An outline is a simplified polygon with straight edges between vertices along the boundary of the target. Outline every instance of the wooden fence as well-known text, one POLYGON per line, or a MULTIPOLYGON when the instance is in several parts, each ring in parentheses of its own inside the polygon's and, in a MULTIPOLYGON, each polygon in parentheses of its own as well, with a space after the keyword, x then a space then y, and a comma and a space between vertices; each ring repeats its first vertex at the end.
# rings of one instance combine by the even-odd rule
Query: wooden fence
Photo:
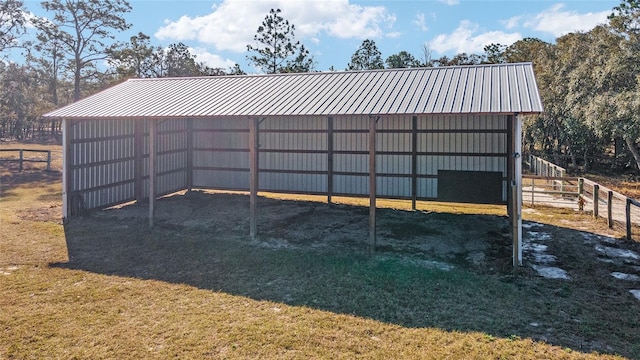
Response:
POLYGON ((609 228, 613 228, 617 221, 625 227, 627 239, 631 239, 634 225, 640 225, 640 202, 583 177, 566 177, 566 169, 530 154, 529 159, 529 168, 533 175, 523 175, 523 201, 534 205, 537 196, 538 203, 547 205, 576 208, 578 210, 591 210, 594 218, 601 217, 606 219, 609 228))
POLYGON ((51 150, 42 150, 20 149, 0 149, 0 153, 10 153, 9 156, 5 158, 4 156, 0 157, 0 162, 15 162, 19 163, 19 171, 23 171, 25 162, 40 163, 46 163, 46 171, 51 171, 51 150), (46 160, 41 157, 34 156, 25 158, 25 154, 34 153, 39 154, 46 153, 46 160))

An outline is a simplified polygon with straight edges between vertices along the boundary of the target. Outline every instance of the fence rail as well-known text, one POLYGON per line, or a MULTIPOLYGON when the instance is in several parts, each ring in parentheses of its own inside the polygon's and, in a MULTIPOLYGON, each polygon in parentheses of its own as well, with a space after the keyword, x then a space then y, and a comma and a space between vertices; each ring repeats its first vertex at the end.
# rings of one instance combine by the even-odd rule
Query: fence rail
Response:
POLYGON ((613 228, 616 222, 623 224, 627 238, 631 239, 634 226, 638 227, 640 223, 640 201, 628 197, 588 179, 580 177, 566 177, 566 169, 530 154, 529 159, 529 167, 533 175, 523 175, 523 200, 534 205, 537 197, 538 204, 573 208, 577 210, 590 209, 594 218, 602 217, 607 220, 608 227, 613 228))
POLYGON ((43 150, 21 149, 0 149, 0 153, 18 153, 17 156, 11 156, 7 158, 3 157, 0 157, 0 162, 15 162, 19 163, 19 171, 23 171, 25 162, 42 163, 47 163, 46 171, 51 171, 51 150, 43 150), (25 158, 25 153, 46 153, 46 159, 42 159, 41 157, 29 157, 25 158))

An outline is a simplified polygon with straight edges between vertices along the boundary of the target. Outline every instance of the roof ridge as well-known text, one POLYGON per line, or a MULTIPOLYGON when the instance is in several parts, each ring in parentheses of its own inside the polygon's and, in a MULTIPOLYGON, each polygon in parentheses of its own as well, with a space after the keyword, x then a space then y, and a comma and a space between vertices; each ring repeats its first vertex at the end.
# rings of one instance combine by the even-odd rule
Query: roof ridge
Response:
POLYGON ((426 67, 398 68, 372 69, 354 70, 319 71, 309 72, 287 73, 265 74, 224 75, 197 76, 175 77, 138 78, 131 78, 126 81, 151 81, 184 80, 182 81, 191 80, 231 78, 273 77, 296 76, 313 76, 347 74, 351 73, 355 74, 362 73, 389 72, 398 71, 402 72, 409 71, 443 71, 445 70, 474 67, 472 68, 526 65, 531 65, 533 62, 518 62, 514 63, 495 63, 482 64, 426 67))

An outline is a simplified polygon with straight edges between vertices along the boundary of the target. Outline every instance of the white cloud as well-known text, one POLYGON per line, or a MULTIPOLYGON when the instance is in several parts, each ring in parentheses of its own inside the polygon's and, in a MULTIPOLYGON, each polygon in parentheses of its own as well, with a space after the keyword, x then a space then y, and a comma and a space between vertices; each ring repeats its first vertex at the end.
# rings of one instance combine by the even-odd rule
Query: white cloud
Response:
POLYGON ((227 69, 234 66, 236 62, 229 59, 225 59, 218 55, 210 53, 206 49, 198 47, 199 48, 190 48, 188 49, 190 53, 196 56, 196 61, 205 63, 208 66, 212 68, 218 68, 227 69))
POLYGON ((565 4, 559 3, 536 15, 523 23, 524 27, 533 29, 537 31, 549 33, 556 37, 558 37, 574 31, 586 31, 590 30, 599 24, 605 23, 610 12, 612 11, 608 10, 597 12, 579 13, 576 11, 563 10, 565 4))
POLYGON ((268 0, 262 1, 224 0, 221 4, 214 6, 210 14, 195 17, 183 16, 174 21, 165 20, 165 25, 156 31, 155 36, 162 40, 179 41, 196 40, 203 44, 213 45, 218 50, 227 50, 244 53, 247 44, 252 44, 257 29, 272 8, 281 8, 281 15, 295 25, 295 34, 297 39, 319 39, 320 32, 339 38, 379 38, 395 34, 390 31, 396 19, 384 6, 366 6, 350 4, 348 0, 302 1, 296 0, 268 0))
POLYGON ((457 5, 461 2, 458 0, 437 0, 440 2, 450 6, 455 5, 457 5))
POLYGON ((507 29, 511 29, 515 28, 519 26, 521 19, 522 21, 523 16, 515 16, 506 20, 502 20, 501 22, 505 27, 507 29))
POLYGON ((492 43, 511 44, 516 41, 522 39, 521 33, 507 33, 500 31, 492 31, 481 33, 477 33, 479 29, 478 25, 467 20, 463 20, 459 25, 451 34, 441 34, 432 39, 429 43, 429 47, 436 52, 441 53, 453 52, 458 53, 466 52, 467 53, 482 53, 484 46, 492 43))
POLYGON ((411 22, 415 25, 420 29, 425 32, 428 31, 428 27, 426 24, 426 17, 424 13, 417 13, 415 19, 411 22))

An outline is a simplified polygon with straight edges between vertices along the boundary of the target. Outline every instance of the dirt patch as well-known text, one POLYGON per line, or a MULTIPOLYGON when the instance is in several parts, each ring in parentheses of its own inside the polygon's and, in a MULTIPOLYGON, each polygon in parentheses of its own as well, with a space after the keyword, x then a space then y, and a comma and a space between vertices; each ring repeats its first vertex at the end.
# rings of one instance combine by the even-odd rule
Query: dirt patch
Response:
MULTIPOLYGON (((375 249, 377 254, 402 258, 426 264, 438 264, 437 267, 460 266, 486 271, 511 266, 511 252, 509 248, 508 220, 505 216, 483 215, 468 215, 422 211, 410 211, 384 208, 377 210, 377 235, 375 249)), ((258 242, 262 246, 311 249, 325 251, 368 253, 372 245, 369 238, 369 211, 366 207, 341 204, 329 204, 310 201, 295 201, 258 197, 258 242)), ((207 233, 226 234, 248 238, 249 219, 249 199, 247 195, 193 191, 164 198, 157 201, 155 216, 157 226, 161 228, 197 230, 207 233)), ((111 217, 119 219, 147 219, 149 210, 147 205, 130 204, 94 213, 100 217, 111 217)))

